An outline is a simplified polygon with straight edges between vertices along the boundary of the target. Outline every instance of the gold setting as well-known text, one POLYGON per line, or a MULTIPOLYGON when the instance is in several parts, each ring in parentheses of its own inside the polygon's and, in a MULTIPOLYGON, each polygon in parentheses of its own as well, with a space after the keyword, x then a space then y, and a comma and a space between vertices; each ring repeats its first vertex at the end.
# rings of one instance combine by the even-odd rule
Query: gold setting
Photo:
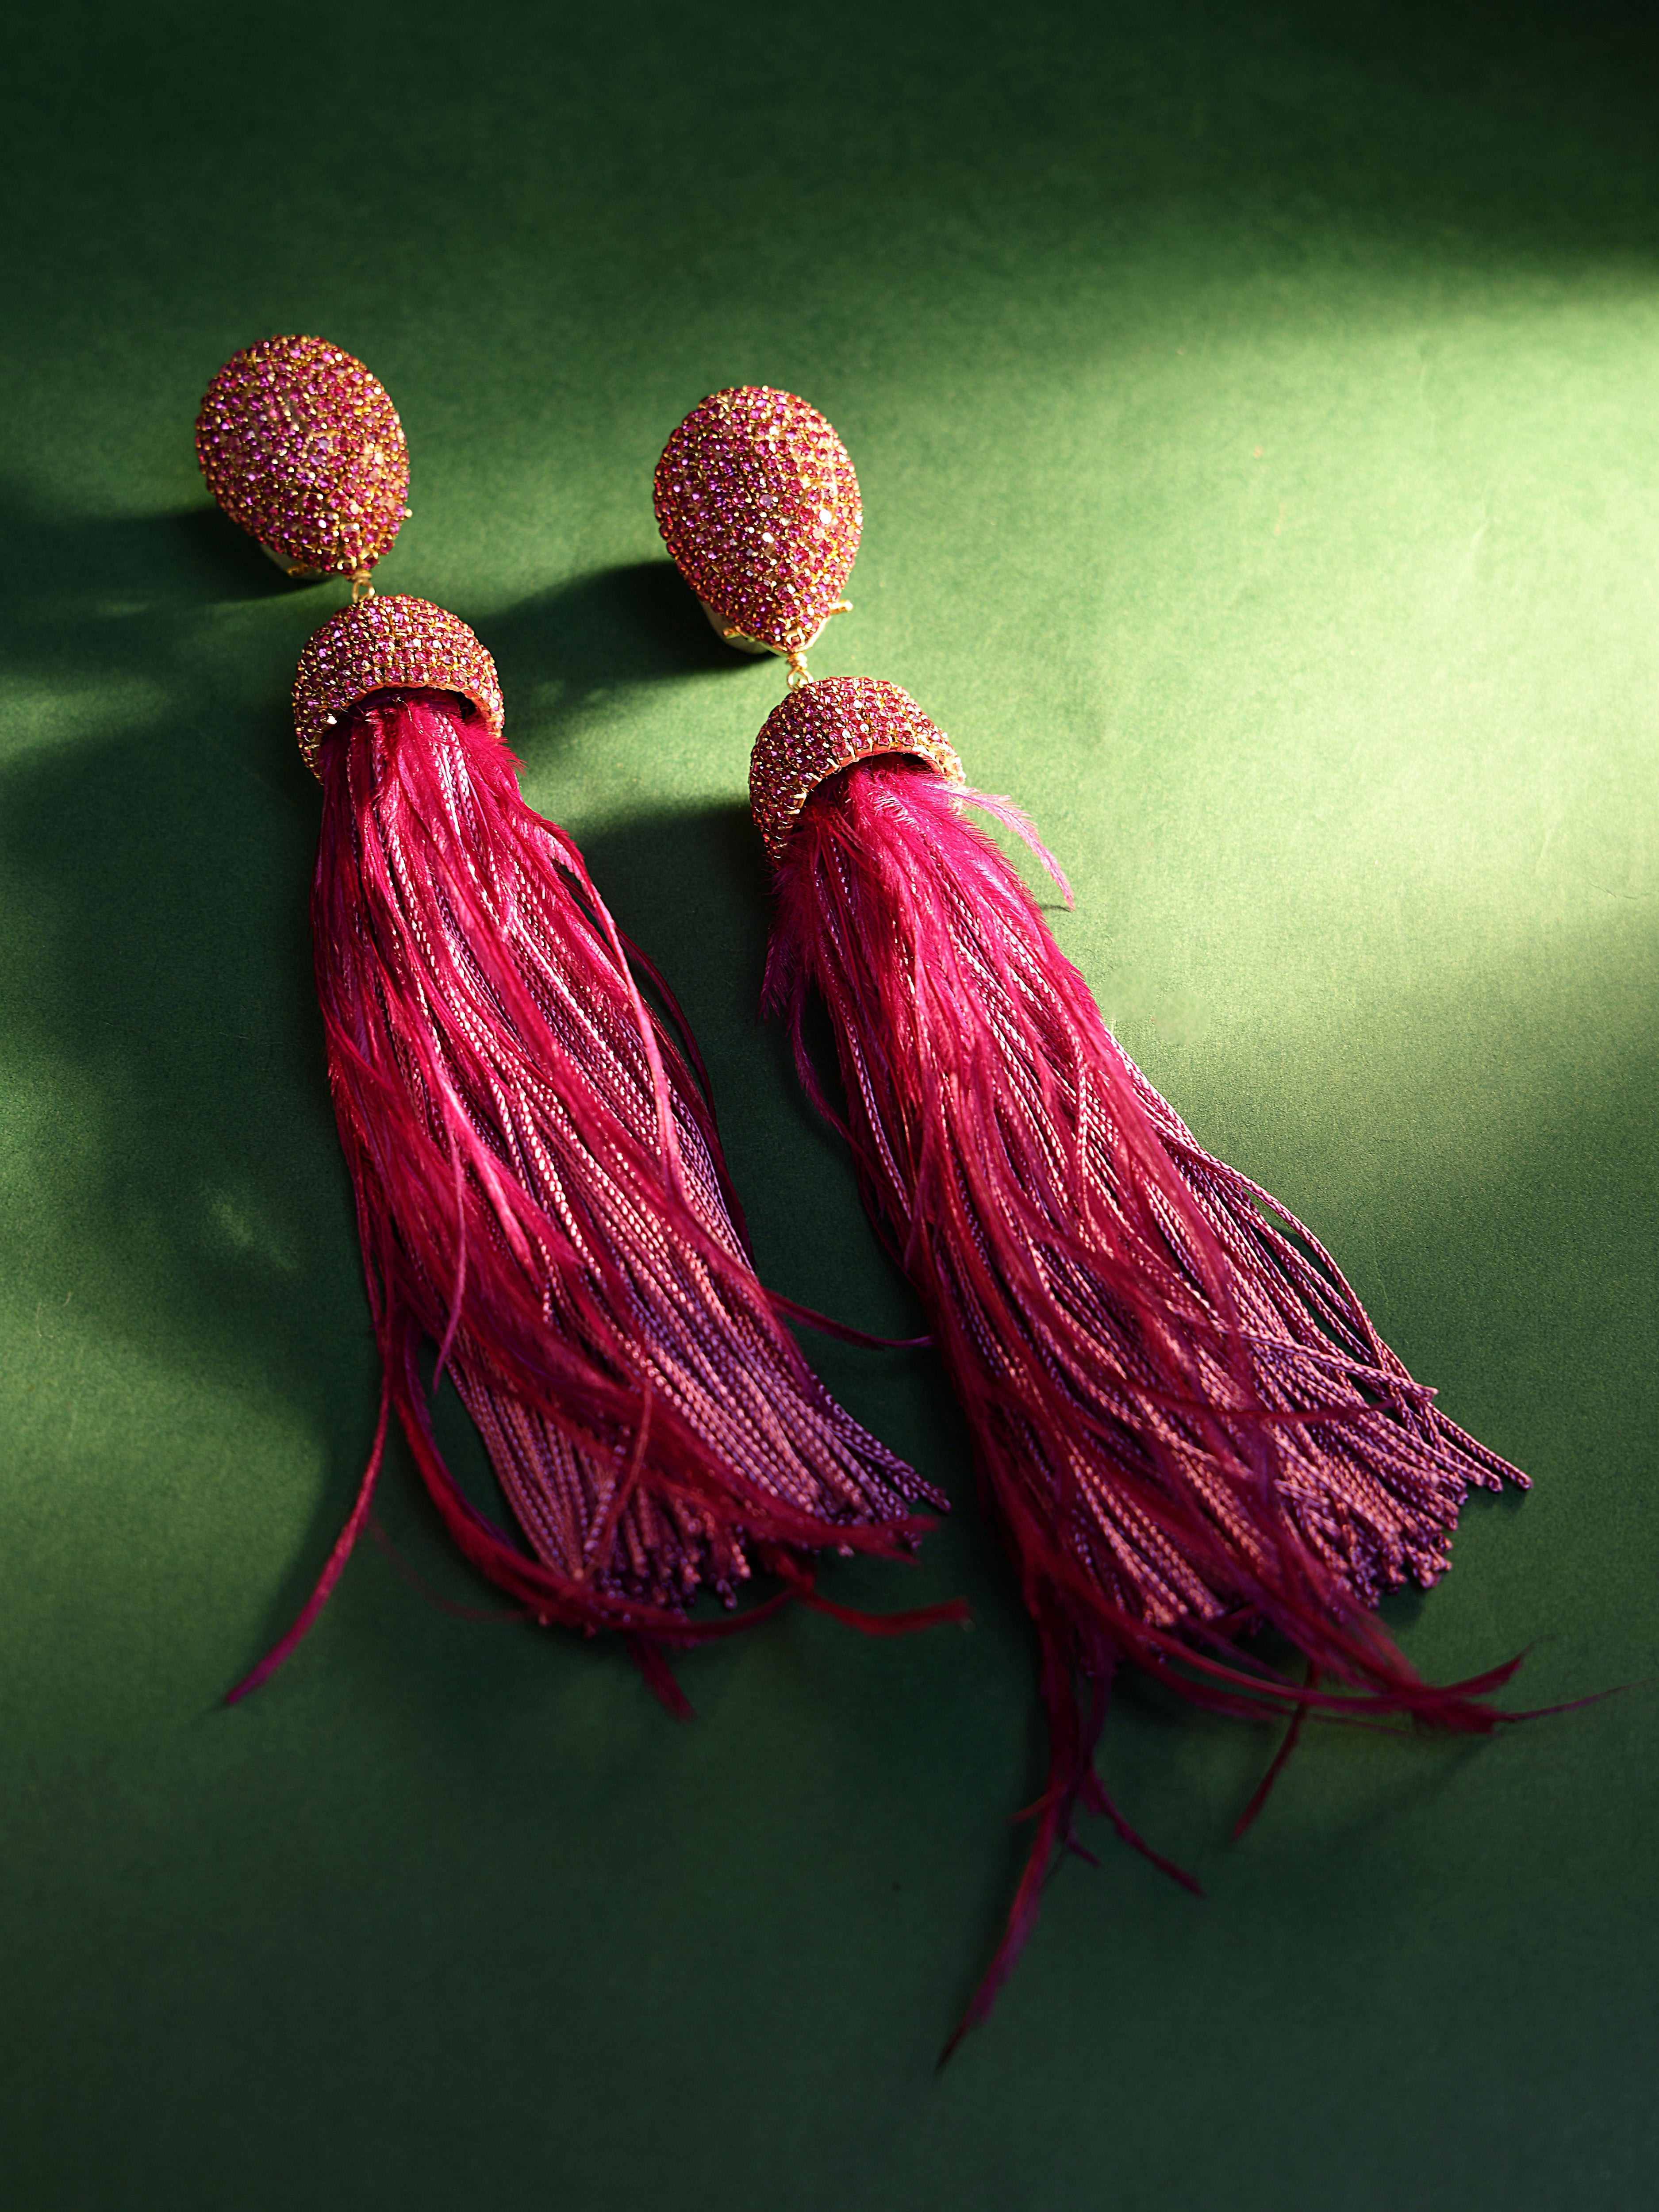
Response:
POLYGON ((814 788, 826 778, 860 760, 885 753, 910 754, 927 761, 950 784, 966 782, 961 763, 950 740, 899 686, 879 679, 850 678, 805 679, 773 710, 757 738, 751 756, 750 781, 751 811, 770 859, 781 862, 795 822, 814 788))
POLYGON ((317 775, 317 753, 330 732, 357 702, 375 690, 401 688, 455 691, 474 703, 498 738, 504 725, 503 701, 493 659, 465 623, 428 601, 401 595, 368 597, 339 611, 313 635, 299 662, 293 693, 296 738, 307 766, 317 775))

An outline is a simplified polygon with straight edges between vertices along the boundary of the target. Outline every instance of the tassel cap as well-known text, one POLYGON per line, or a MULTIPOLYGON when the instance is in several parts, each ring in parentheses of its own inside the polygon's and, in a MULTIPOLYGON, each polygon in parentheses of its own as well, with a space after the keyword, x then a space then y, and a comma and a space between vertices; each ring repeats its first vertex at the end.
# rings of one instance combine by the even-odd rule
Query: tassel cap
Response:
POLYGON ((803 399, 769 387, 737 387, 705 398, 673 433, 657 467, 654 498, 659 530, 679 570, 732 644, 786 654, 806 650, 836 607, 856 554, 862 524, 859 488, 850 458, 830 422, 803 399))
POLYGON ((960 760, 947 736, 934 725, 902 689, 888 682, 866 678, 827 678, 811 681, 791 691, 769 717, 752 749, 750 781, 751 811, 772 861, 781 862, 793 825, 812 790, 826 778, 862 759, 885 753, 909 753, 927 761, 947 782, 959 785, 966 781, 960 760))
POLYGON ((293 693, 296 737, 306 763, 316 775, 318 750, 331 728, 361 700, 374 691, 389 689, 426 689, 455 691, 472 702, 498 739, 503 726, 503 702, 493 659, 465 623, 432 603, 410 596, 373 596, 339 611, 313 635, 299 662, 293 693))
POLYGON ((362 362, 318 337, 287 336, 264 340, 238 353, 215 375, 195 424, 198 461, 210 492, 225 513, 292 574, 363 575, 387 552, 407 513, 408 461, 403 428, 386 392, 362 362))

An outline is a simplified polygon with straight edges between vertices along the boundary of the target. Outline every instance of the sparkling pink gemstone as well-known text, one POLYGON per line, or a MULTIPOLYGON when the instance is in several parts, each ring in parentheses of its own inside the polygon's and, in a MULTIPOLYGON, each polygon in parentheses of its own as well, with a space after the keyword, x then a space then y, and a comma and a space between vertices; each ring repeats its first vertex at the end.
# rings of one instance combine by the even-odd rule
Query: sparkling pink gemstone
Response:
POLYGON ((672 435, 655 473, 655 506, 659 528, 675 562, 705 605, 744 638, 781 653, 806 649, 840 599, 856 554, 862 524, 859 489, 850 458, 828 421, 802 398, 768 387, 737 387, 704 398, 672 435))
POLYGON ((361 362, 319 337, 291 335, 263 341, 234 356, 214 377, 195 425, 198 459, 210 490, 227 514, 283 565, 317 574, 356 574, 372 568, 387 551, 407 512, 408 459, 402 426, 387 393, 361 362))

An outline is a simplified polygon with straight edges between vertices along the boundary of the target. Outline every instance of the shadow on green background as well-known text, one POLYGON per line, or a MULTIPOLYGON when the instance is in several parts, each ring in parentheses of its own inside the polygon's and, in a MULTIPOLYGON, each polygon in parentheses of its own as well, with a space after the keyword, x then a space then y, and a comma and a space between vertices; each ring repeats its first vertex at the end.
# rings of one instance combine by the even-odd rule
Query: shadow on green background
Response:
MULTIPOLYGON (((667 970, 699 1033, 763 1273, 797 1298, 888 1333, 915 1317, 757 1007, 765 876, 743 808, 747 745, 779 690, 776 670, 726 656, 661 557, 648 493, 663 438, 707 389, 754 380, 805 391, 846 436, 864 484, 865 548, 819 669, 892 676, 950 728, 977 781, 1029 805, 1079 892, 1055 927, 1128 1045, 1200 1134, 1309 1218, 1449 1410, 1536 1476, 1530 1496, 1470 1504, 1449 1582, 1392 1617, 1425 1671, 1468 1673, 1528 1645, 1522 1697, 1540 1704, 1654 1675, 1654 707, 1659 690, 1659 179, 1653 18, 1619 8, 866 5, 724 19, 684 5, 386 7, 58 9, 7 31, 0 507, 0 1625, 7 1785, 0 1798, 0 2185, 32 2208, 925 2206, 1343 2211, 1644 2206, 1653 2172, 1655 1698, 1647 1688, 1468 1748, 1318 1732, 1243 1844, 1224 1842, 1273 1745, 1126 1687, 1106 1743, 1114 1794, 1210 1893, 1200 1906, 1121 1850, 1063 1869, 996 2021, 939 2077, 932 2064, 1006 1910, 1041 1756, 1028 1632, 973 1495, 963 1429, 930 1358, 808 1344, 831 1387, 958 1504, 912 1571, 836 1564, 834 1593, 878 1607, 968 1593, 976 1630, 878 1646, 802 1617, 684 1662, 697 1724, 667 1723, 616 1649, 446 1614, 365 1547, 299 1656, 234 1715, 216 1700, 294 1613, 346 1510, 374 1422, 374 1363, 311 994, 306 906, 317 811, 284 706, 295 655, 332 599, 289 586, 207 506, 188 432, 205 380, 232 349, 276 330, 318 330, 369 361, 409 428, 415 513, 381 577, 462 613, 497 653, 529 795, 575 833, 619 921, 667 970)), ((409 1565, 455 1603, 489 1601, 446 1548, 399 1456, 383 1511, 409 1565)), ((483 1457, 452 1405, 444 1431, 473 1481, 483 1457)))

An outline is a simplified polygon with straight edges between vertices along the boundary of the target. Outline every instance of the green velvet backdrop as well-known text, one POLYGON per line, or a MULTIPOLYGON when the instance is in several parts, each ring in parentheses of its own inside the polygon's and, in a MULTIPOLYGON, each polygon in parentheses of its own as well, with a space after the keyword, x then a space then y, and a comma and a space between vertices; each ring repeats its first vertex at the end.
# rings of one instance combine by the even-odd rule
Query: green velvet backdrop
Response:
MULTIPOLYGON (((276 8, 61 3, 4 32, 0 259, 0 2190, 9 2205, 274 2212, 276 2207, 1517 2212, 1649 2205, 1656 2180, 1653 728, 1659 710, 1659 153, 1654 44, 1621 14, 1104 0, 1003 10, 979 0, 860 0, 734 15, 679 1, 276 8), (1104 1837, 1050 1884, 1040 1930, 1000 2011, 942 2075, 932 2063, 1005 1910, 1040 1769, 1032 1643, 975 1501, 961 1424, 929 1357, 811 1355, 861 1415, 958 1503, 915 1571, 836 1566, 832 1593, 882 1606, 967 1593, 976 1632, 872 1645, 818 1618, 787 1618, 679 1670, 700 1713, 678 1728, 623 1656, 524 1627, 481 1626, 426 1602, 371 1546, 356 1559, 307 1646, 249 1705, 220 1694, 292 1618, 352 1492, 373 1424, 375 1380, 308 975, 307 874, 318 796, 295 755, 284 710, 294 658, 336 599, 287 585, 207 504, 190 424, 225 356, 257 336, 316 331, 365 358, 402 410, 414 458, 413 514, 381 577, 471 619, 498 656, 527 793, 575 833, 621 923, 672 971, 710 1063, 763 1273, 793 1295, 878 1330, 915 1312, 756 1011, 767 888, 743 804, 747 742, 780 691, 712 639, 662 559, 649 474, 667 432, 707 391, 739 380, 802 391, 831 416, 860 469, 869 520, 819 672, 903 682, 956 738, 976 781, 1025 801, 1078 894, 1055 926, 1129 1047, 1202 1138, 1273 1188, 1331 1245, 1412 1366, 1462 1421, 1530 1469, 1527 1498, 1471 1505, 1449 1579, 1391 1617, 1423 1668, 1483 1668, 1526 1645, 1522 1702, 1632 1690, 1475 1747, 1315 1730, 1241 1844, 1225 1840, 1274 1739, 1121 1696, 1105 1756, 1114 1788, 1147 1832, 1197 1868, 1199 1904, 1104 1837)), ((455 1601, 489 1602, 447 1552, 400 1455, 383 1510, 411 1565, 455 1601)))

